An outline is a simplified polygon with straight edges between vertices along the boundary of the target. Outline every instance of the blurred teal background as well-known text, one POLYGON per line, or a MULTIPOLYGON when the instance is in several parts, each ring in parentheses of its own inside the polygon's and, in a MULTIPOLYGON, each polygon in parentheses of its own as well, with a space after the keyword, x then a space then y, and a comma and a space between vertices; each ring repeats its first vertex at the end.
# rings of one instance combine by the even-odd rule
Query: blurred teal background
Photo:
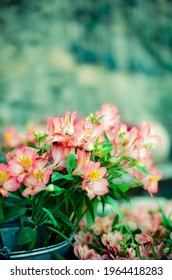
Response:
POLYGON ((172 119, 172 5, 170 0, 62 0, 0 0, 0 129, 10 125, 21 127, 30 122, 39 122, 51 115, 61 115, 67 110, 77 110, 80 115, 84 116, 99 109, 103 102, 109 102, 118 106, 122 121, 132 124, 139 125, 141 121, 146 120, 159 123, 163 128, 162 133, 165 133, 166 148, 165 155, 167 161, 171 159, 172 119))

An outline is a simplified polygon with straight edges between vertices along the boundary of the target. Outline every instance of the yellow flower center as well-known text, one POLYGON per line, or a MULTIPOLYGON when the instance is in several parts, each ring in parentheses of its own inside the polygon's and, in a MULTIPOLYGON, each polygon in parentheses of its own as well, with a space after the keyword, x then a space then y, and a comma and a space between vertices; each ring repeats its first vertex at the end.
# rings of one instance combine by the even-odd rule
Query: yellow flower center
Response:
POLYGON ((152 182, 157 182, 158 181, 158 177, 155 175, 153 175, 151 179, 152 179, 152 182))
POLYGON ((65 124, 69 125, 70 124, 70 120, 68 115, 66 116, 65 117, 65 124))
POLYGON ((42 180, 43 176, 43 174, 39 171, 34 171, 34 176, 35 176, 37 180, 42 180))
POLYGON ((9 141, 11 141, 13 137, 11 133, 5 133, 4 136, 4 140, 8 142, 9 141))
POLYGON ((89 176, 90 180, 94 180, 100 178, 101 178, 101 174, 99 170, 92 170, 89 172, 89 176))
POLYGON ((6 182, 9 176, 7 172, 5 171, 0 171, 0 185, 1 185, 6 182))
POLYGON ((32 162, 31 158, 25 156, 21 156, 20 155, 19 160, 21 163, 24 169, 29 169, 31 167, 32 163, 32 162))
MULTIPOLYGON (((73 142, 74 141, 70 140, 67 142, 67 146, 73 146, 73 142)), ((67 150, 64 154, 66 157, 68 154, 67 150)))

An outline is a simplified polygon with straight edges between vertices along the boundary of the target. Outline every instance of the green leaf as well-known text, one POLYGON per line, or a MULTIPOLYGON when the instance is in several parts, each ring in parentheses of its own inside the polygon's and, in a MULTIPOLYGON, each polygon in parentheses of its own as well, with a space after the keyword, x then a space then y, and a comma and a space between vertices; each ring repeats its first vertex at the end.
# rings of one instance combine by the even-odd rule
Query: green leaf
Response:
POLYGON ((51 149, 51 145, 47 144, 44 144, 42 147, 43 152, 44 151, 47 151, 51 149))
POLYGON ((118 215, 122 221, 123 223, 125 221, 122 211, 120 210, 119 203, 114 199, 109 196, 106 196, 106 204, 107 202, 110 206, 111 204, 111 206, 115 211, 118 215))
POLYGON ((7 161, 5 157, 4 157, 0 157, 0 163, 5 163, 6 165, 7 161))
POLYGON ((51 193, 51 196, 58 196, 65 191, 65 189, 57 186, 53 185, 53 193, 51 193))
POLYGON ((4 221, 4 216, 3 209, 0 205, 0 223, 3 223, 4 221))
POLYGON ((97 215, 97 211, 99 202, 96 196, 93 200, 90 201, 88 197, 85 197, 85 202, 88 208, 86 214, 87 222, 89 230, 92 226, 95 220, 95 218, 97 215))
POLYGON ((115 210, 116 214, 117 213, 123 224, 128 233, 130 234, 132 238, 132 242, 134 243, 134 238, 132 232, 129 227, 125 224, 125 218, 121 210, 118 202, 114 199, 107 195, 106 198, 106 203, 107 203, 112 206, 113 210, 115 210))
POLYGON ((46 213, 52 222, 55 227, 59 226, 58 225, 58 224, 52 213, 46 208, 43 207, 42 209, 45 213, 46 211, 46 213))
POLYGON ((147 175, 150 174, 147 170, 146 167, 136 166, 137 169, 143 173, 147 175))
POLYGON ((88 229, 92 229, 91 228, 94 223, 94 220, 90 212, 91 211, 87 211, 86 213, 86 217, 88 228, 88 229))
POLYGON ((162 214, 163 222, 162 222, 165 228, 171 231, 172 231, 172 221, 171 223, 170 218, 169 220, 160 206, 158 207, 160 207, 160 211, 162 214))
POLYGON ((73 180, 73 179, 72 175, 68 174, 64 175, 58 172, 54 172, 51 177, 51 182, 53 182, 61 179, 65 179, 71 181, 69 180, 73 180))
POLYGON ((108 154, 112 149, 112 147, 105 147, 101 148, 98 152, 99 157, 100 156, 104 156, 108 154))
POLYGON ((87 212, 89 212, 91 216, 93 221, 94 221, 94 215, 95 217, 94 212, 94 211, 93 207, 92 202, 91 203, 89 199, 86 195, 85 200, 86 204, 88 208, 87 212))
POLYGON ((53 182, 57 180, 65 178, 64 177, 64 175, 58 172, 54 172, 51 177, 51 182, 53 182))
POLYGON ((62 237, 69 242, 70 245, 72 245, 72 243, 68 237, 67 237, 62 233, 56 229, 52 227, 46 226, 46 228, 50 229, 50 230, 55 232, 56 233, 60 236, 62 237))
POLYGON ((109 168, 108 171, 109 173, 113 173, 116 174, 114 173, 121 175, 125 175, 128 173, 125 171, 113 168, 109 168))
POLYGON ((25 214, 28 209, 26 208, 25 208, 9 207, 5 207, 5 209, 7 208, 7 211, 4 212, 5 219, 6 221, 13 218, 19 217, 25 214))
POLYGON ((17 244, 19 245, 23 245, 33 241, 34 239, 35 241, 36 235, 36 229, 33 229, 29 227, 24 227, 20 232, 18 235, 17 240, 17 244))
POLYGON ((68 173, 70 174, 74 169, 76 165, 76 155, 74 154, 69 154, 67 157, 67 163, 66 161, 67 169, 68 173))
POLYGON ((104 138, 106 143, 110 143, 112 145, 106 133, 104 131, 104 138))
POLYGON ((122 160, 126 160, 130 162, 132 166, 135 166, 137 162, 134 158, 127 156, 122 156, 121 158, 121 162, 122 160))
POLYGON ((69 174, 67 174, 63 176, 63 178, 69 181, 73 181, 73 176, 69 174))
POLYGON ((74 225, 73 224, 65 214, 58 210, 56 210, 54 214, 54 216, 59 218, 68 225, 73 228, 74 228, 74 225))
POLYGON ((118 186, 120 190, 124 193, 130 189, 130 186, 128 185, 123 184, 119 184, 118 186))
POLYGON ((22 198, 17 195, 13 193, 10 193, 9 191, 8 196, 8 197, 20 200, 22 200, 22 198))

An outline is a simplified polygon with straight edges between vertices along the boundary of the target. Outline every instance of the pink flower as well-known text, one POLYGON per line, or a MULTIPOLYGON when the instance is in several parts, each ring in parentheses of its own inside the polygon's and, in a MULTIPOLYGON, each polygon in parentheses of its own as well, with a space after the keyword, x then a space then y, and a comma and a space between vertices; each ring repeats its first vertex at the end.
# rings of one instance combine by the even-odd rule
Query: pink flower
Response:
POLYGON ((82 174, 83 179, 89 182, 101 179, 102 178, 106 175, 107 171, 105 167, 101 167, 100 164, 100 162, 96 162, 90 161, 85 165, 84 165, 82 169, 83 171, 83 176, 82 174))
POLYGON ((136 234, 135 236, 135 240, 140 244, 144 244, 150 242, 152 245, 153 241, 152 237, 147 234, 143 232, 140 234, 136 234))
POLYGON ((149 174, 142 179, 141 181, 143 184, 146 190, 147 190, 151 193, 157 193, 158 189, 158 181, 162 178, 162 174, 160 173, 158 169, 154 168, 148 168, 148 172, 150 172, 150 174, 149 174))
POLYGON ((124 240, 124 236, 118 231, 113 231, 115 232, 110 232, 106 234, 103 234, 101 239, 103 244, 110 250, 111 249, 113 249, 114 252, 117 253, 121 252, 121 246, 120 241, 124 240))
POLYGON ((111 142, 114 138, 115 139, 117 132, 119 129, 120 122, 120 118, 118 114, 118 108, 110 104, 105 103, 105 104, 102 105, 101 111, 97 111, 95 115, 98 118, 96 119, 101 118, 99 121, 99 123, 103 128, 107 135, 111 142))
POLYGON ((8 166, 4 164, 0 164, 0 194, 5 197, 8 197, 8 193, 9 191, 11 192, 15 191, 20 188, 20 183, 14 178, 11 175, 10 177, 9 168, 8 166))
POLYGON ((75 128, 76 116, 76 112, 74 112, 71 114, 68 112, 67 111, 64 118, 54 117, 48 118, 47 123, 48 136, 46 140, 48 143, 59 142, 60 142, 66 145, 67 146, 76 146, 75 134, 76 126, 75 128))
POLYGON ((74 246, 74 253, 79 259, 84 260, 100 260, 100 255, 96 253, 94 249, 88 249, 90 248, 86 245, 84 245, 78 244, 74 246))
POLYGON ((84 181, 82 183, 82 189, 86 191, 89 198, 92 199, 96 196, 100 196, 105 194, 108 193, 108 181, 106 179, 102 178, 100 179, 88 182, 84 181))
POLYGON ((112 229, 112 223, 113 225, 114 216, 112 215, 108 215, 110 216, 101 217, 97 217, 92 227, 93 230, 96 235, 100 235, 108 232, 112 229))
POLYGON ((143 141, 144 145, 152 148, 157 147, 161 145, 161 141, 160 137, 156 134, 157 128, 157 126, 155 125, 151 125, 147 122, 143 122, 141 126, 141 132, 143 137, 143 141))
POLYGON ((33 166, 35 160, 38 156, 35 150, 29 147, 21 147, 23 148, 16 149, 13 155, 11 160, 11 158, 10 154, 7 154, 7 159, 9 166, 9 172, 11 176, 17 176, 18 181, 21 182, 22 182, 24 178, 31 170, 33 166))
POLYGON ((85 245, 83 244, 87 245, 91 244, 93 241, 94 237, 89 231, 87 232, 79 231, 78 233, 74 235, 75 243, 74 241, 74 246, 78 244, 85 245))
POLYGON ((156 247, 157 255, 157 259, 162 259, 163 258, 165 254, 164 255, 163 249, 166 248, 165 244, 162 242, 156 246, 154 247, 156 247))
POLYGON ((90 199, 94 198, 97 195, 103 195, 107 193, 108 193, 108 181, 102 177, 106 175, 106 168, 104 167, 100 167, 100 163, 98 162, 94 162, 90 161, 87 165, 82 168, 83 172, 82 176, 84 180, 83 179, 82 185, 82 189, 87 191, 87 194, 90 199))
POLYGON ((22 193, 23 196, 34 195, 39 192, 43 190, 46 190, 46 185, 48 184, 50 177, 52 173, 52 167, 50 166, 46 166, 47 160, 48 159, 42 158, 37 158, 34 163, 32 169, 31 173, 26 176, 25 177, 23 181, 24 185, 25 183, 26 188, 22 193))
POLYGON ((85 149, 86 151, 90 151, 94 150, 94 145, 95 141, 99 139, 99 137, 103 135, 104 131, 103 127, 97 124, 93 124, 90 118, 86 118, 83 129, 84 131, 83 135, 83 139, 81 140, 82 144, 81 147, 85 149))
POLYGON ((8 148, 12 148, 19 147, 22 143, 22 137, 18 132, 15 127, 9 127, 5 129, 2 136, 3 137, 4 145, 8 148))
POLYGON ((51 155, 52 157, 51 161, 54 167, 53 169, 56 170, 62 170, 66 168, 66 162, 68 154, 75 154, 75 149, 71 147, 67 147, 61 144, 53 144, 51 151, 51 155))
POLYGON ((62 125, 63 127, 63 133, 67 135, 73 135, 75 132, 75 124, 77 112, 73 112, 71 115, 70 112, 66 112, 62 125))
POLYGON ((80 150, 82 149, 78 149, 77 152, 77 166, 75 170, 73 172, 74 175, 82 175, 83 171, 82 170, 90 161, 91 152, 90 154, 90 152, 86 152, 84 149, 80 150))

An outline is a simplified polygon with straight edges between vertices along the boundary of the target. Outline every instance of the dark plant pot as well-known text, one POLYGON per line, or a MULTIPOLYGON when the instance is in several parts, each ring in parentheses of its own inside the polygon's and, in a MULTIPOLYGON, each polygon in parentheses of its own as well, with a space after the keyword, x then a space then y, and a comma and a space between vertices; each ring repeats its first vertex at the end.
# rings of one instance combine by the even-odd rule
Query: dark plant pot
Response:
MULTIPOLYGON (((20 229, 17 225, 12 227, 7 227, 1 228, 1 236, 3 241, 3 245, 4 247, 0 249, 0 259, 8 259, 29 260, 51 260, 55 259, 54 254, 55 253, 56 253, 63 257, 66 257, 70 251, 72 247, 70 243, 66 240, 58 244, 46 247, 38 248, 30 250, 24 251, 18 251, 16 250, 16 246, 17 234, 19 233, 20 229)), ((69 237, 70 241, 73 239, 69 237)))

